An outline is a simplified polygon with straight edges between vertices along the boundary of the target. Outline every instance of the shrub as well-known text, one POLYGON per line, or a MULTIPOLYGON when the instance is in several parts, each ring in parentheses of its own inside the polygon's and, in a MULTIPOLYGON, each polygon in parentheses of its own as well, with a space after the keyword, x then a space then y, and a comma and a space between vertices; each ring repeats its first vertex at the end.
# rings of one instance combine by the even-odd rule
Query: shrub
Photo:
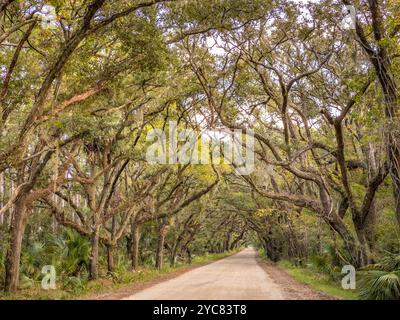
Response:
POLYGON ((380 263, 366 267, 359 273, 361 277, 360 286, 360 298, 367 300, 400 300, 400 255, 389 254, 382 259, 380 263))
POLYGON ((366 271, 361 281, 360 298, 366 300, 400 300, 400 271, 396 272, 389 272, 376 270, 366 271))
POLYGON ((62 239, 54 239, 54 245, 58 247, 61 252, 61 267, 63 271, 68 275, 75 277, 79 274, 88 269, 89 264, 90 248, 90 242, 84 237, 79 234, 75 231, 66 228, 62 239))
POLYGON ((79 294, 81 292, 85 289, 86 282, 87 281, 81 278, 72 276, 73 277, 68 277, 64 279, 63 286, 63 288, 67 291, 75 294, 79 294))

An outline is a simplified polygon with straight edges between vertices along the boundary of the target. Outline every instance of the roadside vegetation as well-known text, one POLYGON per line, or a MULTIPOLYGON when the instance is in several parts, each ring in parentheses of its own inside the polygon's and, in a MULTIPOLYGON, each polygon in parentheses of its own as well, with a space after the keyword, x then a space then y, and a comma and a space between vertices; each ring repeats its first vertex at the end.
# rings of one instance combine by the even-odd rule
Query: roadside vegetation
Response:
POLYGON ((304 283, 317 290, 326 293, 334 298, 348 300, 359 300, 359 293, 355 290, 344 290, 341 286, 341 280, 343 276, 340 272, 336 275, 329 274, 325 273, 312 265, 311 264, 303 267, 296 266, 288 261, 281 261, 278 266, 286 270, 288 274, 298 281, 304 283))

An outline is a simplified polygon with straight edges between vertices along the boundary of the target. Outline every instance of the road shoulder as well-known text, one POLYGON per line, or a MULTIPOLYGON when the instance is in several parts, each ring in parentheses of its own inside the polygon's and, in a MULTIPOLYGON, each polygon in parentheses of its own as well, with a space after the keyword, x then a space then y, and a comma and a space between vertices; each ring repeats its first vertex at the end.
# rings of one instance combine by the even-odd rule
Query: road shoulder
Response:
POLYGON ((283 295, 285 300, 337 300, 337 298, 331 296, 325 293, 318 291, 306 284, 304 284, 296 280, 285 271, 278 266, 266 261, 259 257, 256 257, 257 262, 262 269, 270 276, 281 289, 283 295))

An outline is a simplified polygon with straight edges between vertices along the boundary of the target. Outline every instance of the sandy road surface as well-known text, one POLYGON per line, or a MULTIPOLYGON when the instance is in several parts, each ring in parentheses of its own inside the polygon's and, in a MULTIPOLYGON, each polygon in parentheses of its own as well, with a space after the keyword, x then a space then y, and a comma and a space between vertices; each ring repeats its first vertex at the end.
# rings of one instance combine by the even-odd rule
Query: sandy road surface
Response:
POLYGON ((221 299, 232 300, 236 299, 241 300, 266 300, 273 299, 280 300, 285 298, 279 287, 257 263, 256 258, 256 251, 252 249, 246 249, 235 255, 193 270, 175 278, 146 289, 133 295, 124 298, 124 300, 160 300, 164 299, 173 300, 216 300, 221 299))

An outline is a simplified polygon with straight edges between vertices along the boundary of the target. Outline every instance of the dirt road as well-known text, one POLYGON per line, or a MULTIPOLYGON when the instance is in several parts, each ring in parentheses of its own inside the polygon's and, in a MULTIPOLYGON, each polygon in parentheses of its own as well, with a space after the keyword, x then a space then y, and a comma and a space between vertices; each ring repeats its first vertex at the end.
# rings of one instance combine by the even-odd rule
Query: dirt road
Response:
POLYGON ((160 300, 164 299, 177 300, 214 300, 221 299, 232 300, 236 299, 251 300, 270 300, 268 299, 281 300, 285 298, 279 287, 263 269, 258 264, 256 260, 256 252, 252 249, 246 249, 235 255, 193 270, 175 278, 146 289, 131 296, 125 298, 124 300, 160 300))

